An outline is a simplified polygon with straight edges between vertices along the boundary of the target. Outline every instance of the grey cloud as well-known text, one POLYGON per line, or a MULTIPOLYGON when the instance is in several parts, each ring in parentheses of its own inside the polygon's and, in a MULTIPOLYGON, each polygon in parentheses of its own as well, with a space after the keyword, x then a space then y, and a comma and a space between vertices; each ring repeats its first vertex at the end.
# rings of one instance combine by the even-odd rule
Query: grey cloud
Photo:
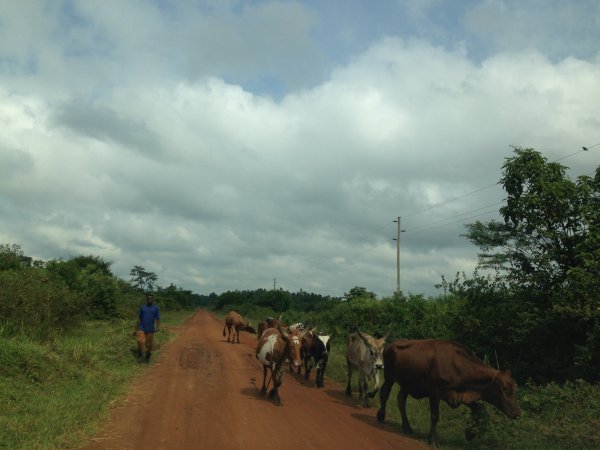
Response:
POLYGON ((131 119, 120 116, 117 112, 107 107, 90 105, 80 101, 72 101, 56 111, 53 119, 57 125, 68 128, 76 134, 85 136, 102 141, 110 142, 121 145, 126 149, 135 151, 153 159, 160 158, 164 151, 160 142, 160 137, 148 129, 142 118, 131 119))

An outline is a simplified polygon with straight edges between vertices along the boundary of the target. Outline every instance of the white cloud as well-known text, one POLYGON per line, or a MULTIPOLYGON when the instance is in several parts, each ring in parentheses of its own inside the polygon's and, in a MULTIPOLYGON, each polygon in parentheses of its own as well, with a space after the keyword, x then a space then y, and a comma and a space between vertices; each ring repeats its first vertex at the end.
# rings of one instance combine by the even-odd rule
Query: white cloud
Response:
MULTIPOLYGON (((318 56, 309 32, 315 13, 296 3, 234 4, 241 12, 215 5, 182 10, 179 3, 167 11, 130 1, 118 10, 110 2, 76 5, 75 18, 58 39, 51 35, 63 13, 57 7, 42 19, 35 8, 3 12, 43 21, 43 26, 23 37, 30 46, 0 47, 0 158, 0 213, 7 218, 0 232, 3 241, 21 244, 27 254, 45 259, 91 253, 113 261, 115 272, 126 279, 134 264, 156 272, 162 285, 172 283, 204 293, 271 286, 274 277, 282 288, 340 295, 359 284, 382 295, 391 293, 396 285, 395 217, 402 215, 402 289, 430 293, 442 274, 453 278, 455 271, 471 271, 476 261, 476 249, 458 236, 473 216, 498 210, 502 194, 496 186, 466 197, 462 195, 498 181, 504 158, 511 155, 510 144, 536 147, 552 160, 597 142, 600 60, 571 57, 557 61, 539 50, 506 50, 474 62, 463 48, 452 50, 421 40, 384 36, 316 83, 311 65, 318 56), (251 79, 275 75, 302 87, 277 96, 250 90, 251 79), (7 68, 5 61, 25 61, 26 47, 41 55, 36 75, 7 68), (225 41, 214 48, 189 36, 222 28, 225 41), (190 77, 190 60, 199 64, 190 77)), ((598 163, 592 151, 564 161, 579 175, 598 163)))

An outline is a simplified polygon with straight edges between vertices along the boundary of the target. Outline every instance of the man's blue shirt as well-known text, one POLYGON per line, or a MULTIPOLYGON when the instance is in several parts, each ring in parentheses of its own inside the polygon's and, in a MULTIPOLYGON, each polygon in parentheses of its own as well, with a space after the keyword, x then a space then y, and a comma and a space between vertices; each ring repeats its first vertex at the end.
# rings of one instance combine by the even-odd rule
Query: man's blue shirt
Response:
POLYGON ((155 320, 160 320, 160 313, 159 308, 156 304, 148 305, 147 304, 141 306, 139 313, 140 324, 140 328, 143 332, 148 333, 152 333, 156 330, 154 328, 155 320))

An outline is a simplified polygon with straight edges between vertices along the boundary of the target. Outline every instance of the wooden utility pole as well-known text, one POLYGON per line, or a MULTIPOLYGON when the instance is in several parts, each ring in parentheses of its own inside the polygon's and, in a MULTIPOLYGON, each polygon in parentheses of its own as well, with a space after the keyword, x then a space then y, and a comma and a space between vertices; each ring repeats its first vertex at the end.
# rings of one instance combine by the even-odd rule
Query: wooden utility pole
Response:
POLYGON ((398 215, 397 220, 392 221, 397 223, 397 237, 394 239, 397 243, 397 287, 396 289, 397 295, 400 295, 400 233, 406 231, 401 229, 401 217, 399 216, 398 215))

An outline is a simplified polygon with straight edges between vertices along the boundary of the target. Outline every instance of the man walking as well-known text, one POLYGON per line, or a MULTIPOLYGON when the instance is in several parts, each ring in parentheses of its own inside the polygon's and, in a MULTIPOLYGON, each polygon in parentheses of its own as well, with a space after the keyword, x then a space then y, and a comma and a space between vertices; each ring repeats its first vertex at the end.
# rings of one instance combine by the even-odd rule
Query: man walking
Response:
POLYGON ((151 293, 147 293, 146 298, 146 304, 141 306, 139 311, 137 327, 138 355, 139 360, 148 363, 150 360, 153 347, 153 337, 155 332, 159 331, 160 325, 160 311, 158 306, 154 302, 154 298, 151 293), (146 354, 144 359, 143 357, 144 343, 146 348, 146 354))

